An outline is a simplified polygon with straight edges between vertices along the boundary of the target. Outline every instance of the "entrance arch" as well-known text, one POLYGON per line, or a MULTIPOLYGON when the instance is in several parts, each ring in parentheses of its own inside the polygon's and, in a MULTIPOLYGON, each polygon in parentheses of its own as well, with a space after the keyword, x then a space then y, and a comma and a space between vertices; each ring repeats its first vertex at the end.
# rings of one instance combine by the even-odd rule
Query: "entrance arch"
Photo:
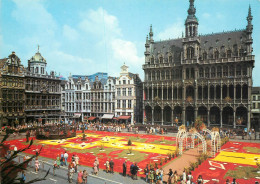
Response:
POLYGON ((157 123, 162 121, 162 114, 161 107, 159 106, 155 106, 154 109, 154 122, 156 122, 157 123))
POLYGON ((190 106, 186 107, 186 122, 184 122, 185 125, 187 121, 188 122, 190 123, 188 124, 192 124, 193 121, 194 123, 194 107, 190 106))
POLYGON ((233 112, 233 108, 228 106, 226 107, 224 107, 223 110, 222 114, 223 120, 223 124, 228 125, 233 125, 234 117, 233 112))
POLYGON ((179 106, 175 106, 173 112, 173 117, 174 115, 173 119, 175 120, 178 119, 178 122, 182 122, 182 108, 179 106))
POLYGON ((219 125, 220 123, 220 111, 219 107, 215 106, 214 106, 210 108, 210 124, 215 124, 219 125))
POLYGON ((237 107, 236 112, 236 124, 238 125, 242 125, 246 126, 248 122, 247 121, 248 117, 246 116, 248 116, 247 109, 246 107, 240 106, 241 107, 237 107))
POLYGON ((145 106, 145 111, 147 122, 152 122, 152 110, 151 106, 145 106))
POLYGON ((205 124, 207 124, 207 108, 204 106, 200 106, 198 109, 198 115, 205 124))
POLYGON ((167 123, 171 123, 172 119, 171 117, 172 111, 171 107, 169 106, 165 106, 163 112, 164 122, 167 123))

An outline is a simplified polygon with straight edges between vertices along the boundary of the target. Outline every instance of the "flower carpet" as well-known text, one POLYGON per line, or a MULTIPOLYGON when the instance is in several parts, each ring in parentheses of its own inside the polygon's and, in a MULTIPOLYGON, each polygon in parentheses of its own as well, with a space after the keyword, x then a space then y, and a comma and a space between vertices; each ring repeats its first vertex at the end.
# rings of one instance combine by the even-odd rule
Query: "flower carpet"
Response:
MULTIPOLYGON (((78 155, 80 159, 79 164, 92 167, 97 156, 99 159, 101 169, 105 169, 105 162, 108 160, 113 159, 115 164, 114 169, 115 172, 122 172, 122 166, 124 161, 127 160, 128 171, 132 163, 137 162, 140 169, 139 175, 144 175, 143 170, 147 164, 155 163, 160 167, 168 163, 170 161, 165 159, 169 153, 173 153, 176 149, 175 144, 175 137, 151 135, 142 135, 127 133, 120 133, 96 131, 85 131, 86 139, 82 141, 82 133, 78 132, 77 137, 58 140, 37 140, 34 138, 34 143, 30 149, 24 152, 28 154, 33 154, 42 147, 40 157, 46 157, 52 159, 56 159, 57 156, 66 151, 69 155, 68 161, 71 162, 71 155, 78 155), (128 146, 128 142, 129 138, 132 142, 132 146, 128 146)), ((19 149, 26 147, 29 144, 25 142, 25 138, 16 140, 6 141, 11 147, 15 146, 19 149)))
POLYGON ((231 182, 234 177, 239 184, 250 184, 256 181, 260 182, 260 170, 256 167, 257 160, 260 161, 260 143, 232 142, 228 142, 221 148, 221 152, 218 153, 215 158, 212 158, 205 161, 196 169, 192 173, 192 174, 196 180, 200 174, 202 175, 205 183, 209 184, 214 183, 224 183, 228 178, 231 182))

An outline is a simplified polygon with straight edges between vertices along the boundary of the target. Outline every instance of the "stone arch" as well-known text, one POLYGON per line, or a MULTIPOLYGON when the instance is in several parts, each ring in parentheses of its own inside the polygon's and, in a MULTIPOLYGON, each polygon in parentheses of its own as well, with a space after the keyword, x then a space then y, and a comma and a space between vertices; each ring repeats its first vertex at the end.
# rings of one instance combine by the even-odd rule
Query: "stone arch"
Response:
POLYGON ((222 116, 223 118, 223 124, 228 125, 233 125, 234 116, 233 113, 233 108, 229 106, 227 106, 223 108, 222 116))
POLYGON ((215 157, 215 155, 218 151, 219 153, 221 149, 221 140, 220 136, 219 131, 212 131, 211 138, 211 151, 212 157, 215 157))
POLYGON ((171 122, 172 117, 171 119, 172 110, 171 107, 167 105, 166 107, 165 105, 163 112, 164 122, 168 123, 172 123, 171 122))
POLYGON ((242 125, 246 126, 248 122, 247 123, 248 117, 247 117, 248 115, 247 111, 248 111, 246 107, 242 106, 240 106, 236 108, 236 124, 238 125, 242 125))
MULTIPOLYGON (((186 121, 190 123, 188 124, 192 124, 193 121, 194 123, 194 107, 190 106, 186 107, 186 121)), ((184 122, 185 124, 187 123, 185 122, 184 122)))
POLYGON ((145 107, 145 111, 147 122, 152 122, 152 107, 148 105, 146 106, 145 107))
POLYGON ((192 86, 187 86, 186 89, 186 98, 191 97, 193 100, 194 98, 194 87, 192 86))
POLYGON ((198 115, 205 124, 207 124, 207 108, 204 106, 200 106, 198 109, 198 115))
POLYGON ((175 106, 173 112, 173 118, 174 120, 178 119, 178 122, 182 122, 182 108, 179 106, 175 106))
POLYGON ((161 122, 162 118, 162 111, 160 106, 155 106, 154 109, 154 122, 161 122))
POLYGON ((220 124, 220 111, 219 107, 215 106, 214 106, 210 108, 210 123, 213 124, 220 124))

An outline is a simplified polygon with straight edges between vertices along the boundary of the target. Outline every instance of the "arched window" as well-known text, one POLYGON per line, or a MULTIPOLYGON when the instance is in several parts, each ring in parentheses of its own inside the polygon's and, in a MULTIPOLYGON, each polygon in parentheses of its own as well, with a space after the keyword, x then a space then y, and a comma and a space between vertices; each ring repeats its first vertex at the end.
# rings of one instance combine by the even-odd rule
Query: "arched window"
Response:
POLYGON ((215 78, 215 67, 212 67, 211 70, 211 78, 215 78))
POLYGON ((231 54, 232 54, 231 50, 227 50, 227 58, 231 58, 231 54))
POLYGON ((241 66, 239 65, 237 65, 236 70, 236 76, 241 76, 241 66))
POLYGON ((239 49, 239 55, 240 57, 244 56, 244 49, 239 49))
POLYGON ((226 57, 225 47, 223 45, 221 48, 221 57, 224 58, 226 57))
POLYGON ((169 63, 172 63, 173 61, 173 59, 171 55, 169 57, 169 63))
POLYGON ((219 51, 217 49, 214 54, 215 58, 215 59, 219 59, 219 51))
POLYGON ((165 71, 162 71, 161 74, 161 79, 164 80, 165 78, 165 71))
POLYGON ((243 69, 243 76, 247 76, 247 66, 244 66, 243 69))
POLYGON ((207 60, 207 53, 206 50, 203 54, 203 60, 207 60))
POLYGON ((199 69, 199 74, 200 78, 203 78, 204 76, 204 71, 202 67, 199 69))
POLYGON ((159 61, 159 63, 163 63, 163 58, 164 57, 160 56, 159 61))
POLYGON ((233 44, 233 54, 234 56, 238 56, 238 48, 236 43, 234 46, 233 44))
POLYGON ((228 66, 224 66, 223 69, 223 76, 226 77, 228 76, 228 66))
POLYGON ((212 59, 213 59, 213 48, 211 46, 209 49, 209 58, 212 59))
POLYGON ((152 57, 151 60, 151 64, 154 64, 154 57, 152 57))
POLYGON ((194 48, 190 47, 187 49, 187 59, 192 59, 194 56, 194 48))
POLYGON ((160 71, 157 71, 157 75, 156 73, 157 77, 157 80, 160 80, 160 71))
POLYGON ((208 66, 205 70, 205 77, 208 78, 209 78, 209 70, 208 66))
POLYGON ((153 71, 152 74, 152 80, 155 80, 155 71, 153 71))
POLYGON ((169 80, 170 78, 170 73, 168 69, 166 72, 166 79, 169 80))
POLYGON ((234 76, 234 66, 232 65, 231 64, 230 69, 229 76, 234 76))
POLYGON ((222 77, 222 70, 221 66, 218 66, 217 69, 217 75, 218 77, 222 77))

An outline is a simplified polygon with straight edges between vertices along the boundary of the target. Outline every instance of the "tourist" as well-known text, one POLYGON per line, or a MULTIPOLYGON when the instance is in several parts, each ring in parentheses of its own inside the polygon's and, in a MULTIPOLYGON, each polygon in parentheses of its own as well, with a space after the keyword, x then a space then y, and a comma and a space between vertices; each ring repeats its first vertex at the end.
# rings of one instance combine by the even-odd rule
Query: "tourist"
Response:
POLYGON ((135 180, 137 180, 137 176, 139 168, 137 165, 137 164, 136 162, 133 168, 133 176, 135 180))
POLYGON ((125 162, 123 164, 123 176, 125 177, 126 176, 127 164, 126 165, 127 161, 125 159, 125 162))
POLYGON ((152 168, 150 168, 149 177, 149 183, 152 184, 154 183, 154 169, 152 168))
POLYGON ((225 184, 230 184, 230 180, 228 179, 227 179, 225 184))
POLYGON ((106 166, 106 173, 108 173, 110 169, 110 164, 108 160, 107 160, 105 164, 106 166))
POLYGON ((73 167, 75 171, 76 174, 77 172, 77 165, 75 159, 72 160, 73 167))
POLYGON ((65 154, 61 153, 61 156, 60 161, 62 167, 64 164, 64 155, 65 154))
POLYGON ((193 177, 191 174, 191 172, 189 172, 188 177, 189 180, 192 181, 193 177))
POLYGON ((35 161, 35 171, 38 172, 39 170, 40 163, 39 162, 38 158, 36 158, 35 161))
POLYGON ((74 169, 72 165, 69 166, 69 170, 68 177, 69 175, 68 179, 69 177, 69 183, 72 183, 73 175, 75 170, 74 169))
POLYGON ((65 151, 64 155, 65 165, 67 165, 68 155, 69 154, 65 151))
POLYGON ((113 173, 114 175, 114 169, 113 171, 114 167, 114 163, 112 159, 111 160, 109 163, 110 169, 110 173, 113 173))
POLYGON ((160 171, 158 167, 157 168, 155 171, 155 181, 157 184, 158 179, 159 181, 160 175, 160 171))
POLYGON ((186 182, 186 173, 184 169, 183 171, 182 180, 186 182))
POLYGON ((97 156, 95 159, 97 166, 98 172, 99 170, 99 161, 97 156))
POLYGON ((186 183, 187 184, 192 184, 191 179, 190 181, 189 177, 186 183))
POLYGON ((24 170, 22 170, 22 175, 20 181, 21 184, 24 184, 26 180, 26 175, 24 170))
POLYGON ((198 184, 203 184, 203 180, 202 175, 199 175, 198 179, 197 180, 198 184))
POLYGON ((57 167, 60 168, 60 158, 58 154, 56 159, 57 165, 57 167))
POLYGON ((83 173, 81 169, 78 174, 77 180, 77 184, 82 184, 83 182, 83 173))
POLYGON ((144 172, 146 176, 146 182, 148 182, 149 168, 147 163, 145 170, 144 168, 144 172))
POLYGON ((87 182, 87 180, 88 174, 86 170, 85 171, 84 169, 82 178, 83 180, 83 184, 86 184, 87 182))
POLYGON ((14 153, 16 153, 18 149, 16 148, 18 147, 14 146, 14 153))
POLYGON ((172 169, 169 169, 169 173, 167 174, 168 176, 168 184, 172 184, 173 177, 173 173, 172 169))
POLYGON ((57 169, 58 168, 56 160, 54 161, 53 170, 53 174, 55 177, 55 169, 57 169))
POLYGON ((236 180, 237 179, 233 178, 233 182, 230 184, 237 184, 236 180))
POLYGON ((74 167, 76 167, 75 172, 77 172, 77 170, 79 163, 79 157, 76 155, 74 159, 75 159, 76 166, 74 167))
POLYGON ((134 174, 133 167, 134 169, 134 164, 133 162, 130 166, 131 179, 132 177, 132 180, 134 175, 133 172, 134 174))
POLYGON ((97 160, 95 160, 94 163, 93 170, 93 174, 98 175, 98 167, 97 160))
POLYGON ((162 166, 159 171, 160 171, 160 178, 162 182, 163 180, 163 176, 164 172, 162 168, 162 166))
POLYGON ((177 184, 178 182, 178 178, 179 180, 177 172, 175 169, 174 176, 174 184, 177 184))

